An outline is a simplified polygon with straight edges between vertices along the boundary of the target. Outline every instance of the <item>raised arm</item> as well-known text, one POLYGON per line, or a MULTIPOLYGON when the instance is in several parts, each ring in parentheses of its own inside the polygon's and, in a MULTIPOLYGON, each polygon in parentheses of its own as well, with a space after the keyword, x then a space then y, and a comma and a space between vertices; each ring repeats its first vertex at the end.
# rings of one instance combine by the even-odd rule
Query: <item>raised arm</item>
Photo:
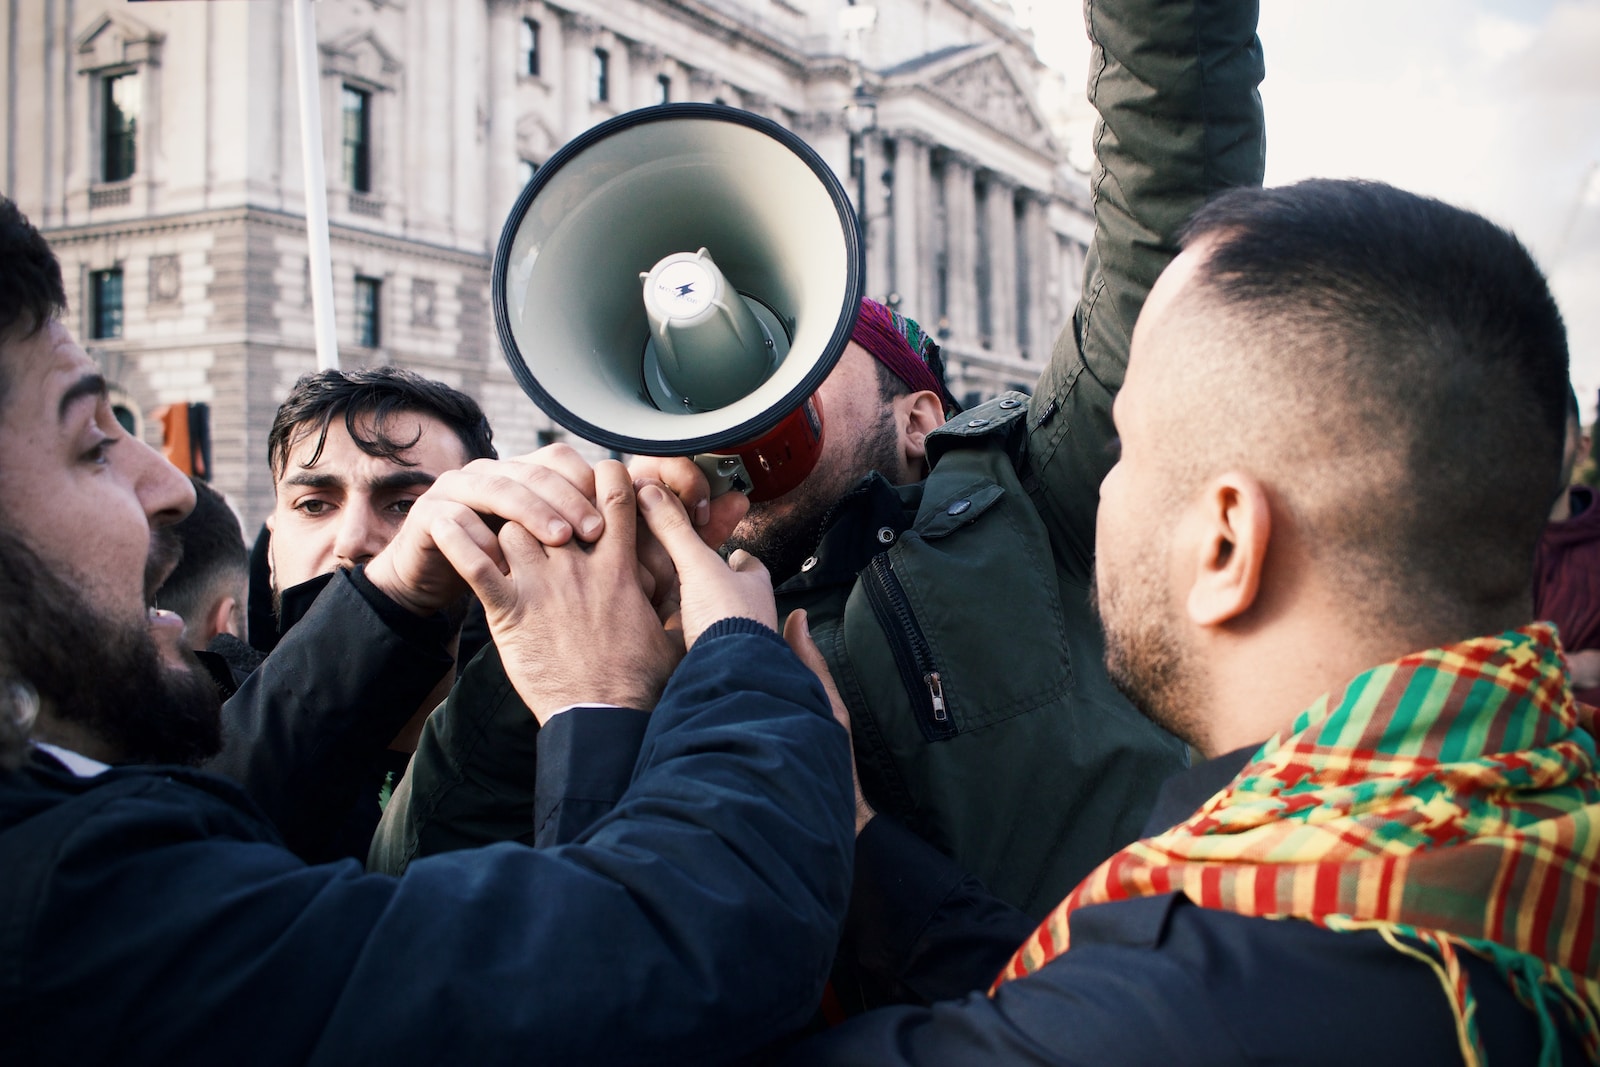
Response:
POLYGON ((1028 422, 1034 495, 1061 561, 1087 576, 1093 557, 1098 486, 1112 463, 1111 403, 1122 383, 1134 323, 1153 282, 1176 253, 1175 236, 1188 217, 1209 198, 1227 187, 1261 184, 1264 166, 1264 125, 1258 86, 1264 73, 1254 0, 1087 0, 1085 14, 1092 50, 1087 93, 1099 116, 1094 135, 1096 161, 1090 184, 1096 228, 1086 261, 1082 295, 1073 318, 1056 341, 1051 361, 1037 384, 1028 422))

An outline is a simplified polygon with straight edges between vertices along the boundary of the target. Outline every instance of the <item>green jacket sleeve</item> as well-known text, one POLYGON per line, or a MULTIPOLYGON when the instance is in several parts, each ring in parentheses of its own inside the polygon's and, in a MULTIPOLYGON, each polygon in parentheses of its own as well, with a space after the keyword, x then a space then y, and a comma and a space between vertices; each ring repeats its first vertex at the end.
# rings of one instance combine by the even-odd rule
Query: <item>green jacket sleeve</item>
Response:
POLYGON ((1062 564, 1086 577, 1093 562, 1098 486, 1113 462, 1111 403, 1123 380, 1133 327, 1150 287, 1177 251, 1175 237, 1182 225, 1205 201, 1226 187, 1260 185, 1264 167, 1264 123, 1258 86, 1264 74, 1255 0, 1156 0, 1135 4, 1086 0, 1085 19, 1092 46, 1087 95, 1100 116, 1094 135, 1096 165, 1090 182, 1096 230, 1086 259, 1083 292, 1074 316, 1055 343, 1051 361, 1038 382, 1030 416, 1031 489, 1062 564))
POLYGON ((385 808, 368 855, 369 871, 399 875, 415 858, 508 840, 534 844, 534 794, 539 725, 504 673, 496 648, 490 643, 465 668, 446 701, 429 716, 408 769, 385 808))

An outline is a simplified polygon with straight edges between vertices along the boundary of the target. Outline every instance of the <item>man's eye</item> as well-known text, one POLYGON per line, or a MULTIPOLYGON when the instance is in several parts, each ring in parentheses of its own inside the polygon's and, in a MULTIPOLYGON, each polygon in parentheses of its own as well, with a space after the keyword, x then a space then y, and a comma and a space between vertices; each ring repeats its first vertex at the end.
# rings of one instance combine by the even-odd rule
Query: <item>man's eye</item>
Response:
POLYGON ((408 515, 416 501, 413 499, 401 499, 392 503, 390 507, 401 515, 408 515))
POLYGON ((83 454, 82 459, 86 462, 103 465, 109 461, 109 450, 115 444, 117 439, 109 437, 103 437, 97 441, 83 454))
POLYGON ((331 507, 328 502, 316 499, 308 499, 295 504, 296 509, 307 515, 318 516, 326 513, 331 507))

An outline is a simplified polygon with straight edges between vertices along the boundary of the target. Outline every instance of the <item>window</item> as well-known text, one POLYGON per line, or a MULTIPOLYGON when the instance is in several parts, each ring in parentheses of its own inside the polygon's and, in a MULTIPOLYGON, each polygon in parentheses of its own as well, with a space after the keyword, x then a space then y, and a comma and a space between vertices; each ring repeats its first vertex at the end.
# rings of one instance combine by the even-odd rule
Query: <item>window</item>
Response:
POLYGON ((138 74, 128 73, 103 78, 102 123, 102 181, 116 182, 128 179, 135 172, 137 132, 141 103, 141 90, 138 74))
POLYGON ((123 272, 119 267, 106 270, 96 271, 90 273, 90 336, 94 339, 119 339, 123 333, 123 272))
POLYGON ((539 164, 533 161, 526 159, 520 159, 518 162, 518 171, 520 183, 525 186, 532 180, 538 170, 539 164))
POLYGON ((593 101, 602 103, 609 102, 610 98, 609 58, 609 51, 597 47, 594 51, 593 86, 593 101))
POLYGON ((381 281, 372 277, 356 276, 355 283, 356 335, 358 345, 367 348, 377 348, 380 343, 380 330, 379 326, 381 281))
POLYGON ((657 75, 656 83, 657 87, 657 104, 666 104, 671 102, 671 90, 672 82, 670 76, 665 74, 657 75))
POLYGON ((354 192, 368 193, 372 190, 370 130, 371 93, 345 85, 342 94, 342 126, 343 172, 345 181, 354 192))
POLYGON ((540 36, 540 27, 538 21, 531 19, 523 19, 521 26, 520 37, 521 73, 527 76, 540 76, 540 56, 539 52, 540 36))

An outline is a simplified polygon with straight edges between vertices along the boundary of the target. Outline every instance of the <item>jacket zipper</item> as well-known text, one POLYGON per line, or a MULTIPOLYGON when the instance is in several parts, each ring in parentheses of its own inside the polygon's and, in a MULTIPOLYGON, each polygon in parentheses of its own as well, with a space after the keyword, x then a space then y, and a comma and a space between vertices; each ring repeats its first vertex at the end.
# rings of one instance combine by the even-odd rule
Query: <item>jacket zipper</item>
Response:
POLYGON ((872 558, 865 572, 868 580, 865 584, 868 599, 881 623, 920 726, 928 741, 939 740, 953 736, 957 731, 951 720, 939 670, 933 659, 932 651, 910 607, 909 600, 898 578, 894 573, 888 552, 881 552, 872 558))

